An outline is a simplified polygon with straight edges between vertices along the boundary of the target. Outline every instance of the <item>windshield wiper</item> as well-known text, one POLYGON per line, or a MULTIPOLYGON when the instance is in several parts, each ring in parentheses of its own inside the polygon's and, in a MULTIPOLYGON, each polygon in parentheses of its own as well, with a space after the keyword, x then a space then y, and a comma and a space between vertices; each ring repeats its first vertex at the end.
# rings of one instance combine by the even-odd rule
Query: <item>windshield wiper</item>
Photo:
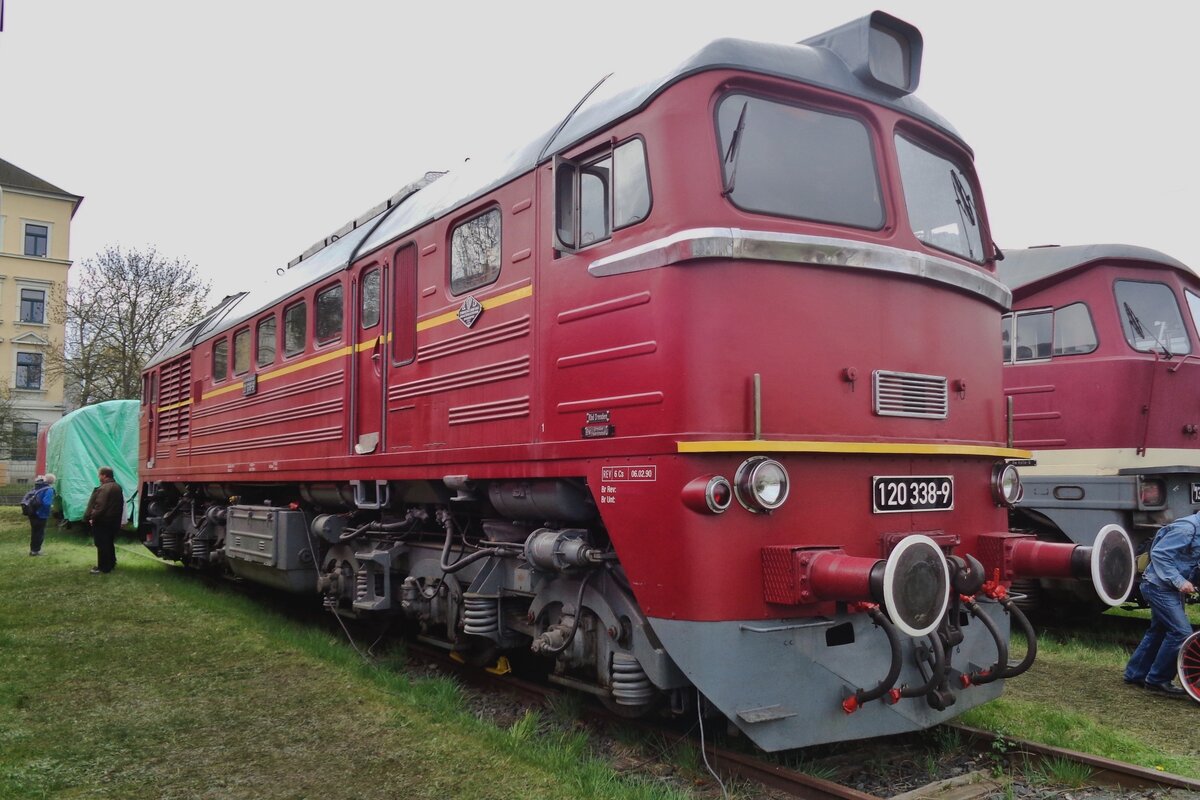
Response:
POLYGON ((734 189, 739 152, 746 121, 749 101, 745 101, 739 115, 737 124, 733 133, 724 158, 725 162, 728 166, 726 181, 721 196, 728 196, 734 189))
POLYGON ((1173 356, 1166 344, 1162 342, 1152 330, 1147 330, 1131 307, 1128 302, 1123 302, 1123 307, 1128 321, 1132 329, 1136 335, 1143 339, 1149 338, 1154 340, 1162 350, 1165 359, 1170 360, 1173 356))
POLYGON ((966 235, 967 223, 972 227, 977 227, 976 215, 971 196, 966 190, 955 169, 951 166, 950 175, 960 216, 960 220, 963 224, 963 239, 967 247, 969 256, 973 261, 974 255, 970 237, 966 235))

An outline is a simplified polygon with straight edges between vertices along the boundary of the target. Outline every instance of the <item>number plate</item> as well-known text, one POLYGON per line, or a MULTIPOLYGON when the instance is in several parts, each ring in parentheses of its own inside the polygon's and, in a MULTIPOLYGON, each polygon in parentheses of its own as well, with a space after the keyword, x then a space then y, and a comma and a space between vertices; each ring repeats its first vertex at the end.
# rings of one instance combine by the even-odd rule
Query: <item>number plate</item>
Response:
POLYGON ((922 511, 943 511, 953 509, 953 476, 874 476, 872 480, 872 504, 874 513, 892 513, 922 511))
POLYGON ((1190 487, 1191 501, 1191 505, 1200 505, 1200 483, 1191 483, 1190 487))

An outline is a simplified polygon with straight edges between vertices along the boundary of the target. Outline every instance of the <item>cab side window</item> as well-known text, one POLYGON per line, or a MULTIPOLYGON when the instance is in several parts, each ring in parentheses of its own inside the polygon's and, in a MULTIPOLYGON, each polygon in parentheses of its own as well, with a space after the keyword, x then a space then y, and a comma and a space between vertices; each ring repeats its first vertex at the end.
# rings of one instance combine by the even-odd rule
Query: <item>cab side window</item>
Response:
POLYGON ((273 315, 260 321, 257 327, 257 339, 256 364, 260 367, 266 366, 274 362, 276 353, 276 319, 273 315))
POLYGON ((454 228, 451 238, 451 294, 458 295, 495 282, 499 277, 501 258, 501 214, 499 209, 492 209, 484 213, 463 222, 454 228))
POLYGON ((228 363, 228 340, 223 337, 214 343, 212 359, 212 373, 214 382, 219 382, 227 379, 228 363))
POLYGON ((651 197, 644 141, 634 138, 587 158, 578 160, 556 159, 555 172, 556 245, 562 250, 574 251, 608 239, 614 231, 644 220, 649 214, 651 197))
POLYGON ((284 356, 289 357, 301 353, 305 348, 307 337, 307 326, 306 305, 303 301, 287 308, 284 313, 284 356))
POLYGON ((250 361, 250 328, 245 328, 234 334, 233 341, 233 374, 238 375, 244 374, 249 371, 250 361))
POLYGON ((339 340, 342 334, 343 306, 343 293, 341 284, 337 284, 326 289, 317 294, 316 299, 315 326, 315 337, 317 344, 326 344, 339 340))

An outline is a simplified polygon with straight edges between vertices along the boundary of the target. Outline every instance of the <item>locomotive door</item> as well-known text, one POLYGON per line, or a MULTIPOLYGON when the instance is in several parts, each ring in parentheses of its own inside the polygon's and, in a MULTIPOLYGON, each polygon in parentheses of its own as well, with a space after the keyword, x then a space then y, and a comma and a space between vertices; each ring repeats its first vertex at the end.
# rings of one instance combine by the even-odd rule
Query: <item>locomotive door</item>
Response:
POLYGON ((381 265, 370 265, 362 271, 356 284, 354 354, 352 438, 353 452, 362 455, 381 451, 384 438, 384 422, 387 361, 387 345, 384 330, 385 310, 384 271, 381 265))

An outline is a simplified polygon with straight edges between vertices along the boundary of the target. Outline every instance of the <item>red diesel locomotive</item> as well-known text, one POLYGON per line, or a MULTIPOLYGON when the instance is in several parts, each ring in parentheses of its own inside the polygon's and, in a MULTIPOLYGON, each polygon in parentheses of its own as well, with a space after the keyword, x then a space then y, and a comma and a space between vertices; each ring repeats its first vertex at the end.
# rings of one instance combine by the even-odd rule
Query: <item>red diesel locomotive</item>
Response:
POLYGON ((1015 576, 1085 576, 1111 601, 1123 597, 1133 577, 1129 539, 1114 533, 1086 548, 1007 533, 1007 508, 1020 490, 1010 459, 1029 455, 1006 447, 997 323, 1011 296, 993 276, 993 249, 969 149, 948 123, 915 98, 923 42, 916 28, 879 12, 794 46, 720 39, 657 81, 580 103, 557 128, 490 169, 472 161, 460 174, 430 174, 307 252, 265 289, 231 296, 147 366, 141 449, 144 543, 159 556, 299 592, 319 592, 338 614, 405 616, 425 639, 482 662, 506 651, 531 651, 553 662, 551 677, 633 715, 655 708, 725 717, 767 751, 921 729, 992 698, 1033 659, 1008 662, 1010 618, 1025 624, 1005 593, 1015 576))
MULTIPOLYGON (((1126 245, 1100 244, 1010 251, 997 266, 997 275, 1013 292, 1013 312, 1003 318, 1004 390, 1010 402, 1014 445, 1033 451, 1036 467, 1022 469, 1024 493, 1012 512, 1014 527, 1035 531, 1046 540, 1091 544, 1098 532, 1116 524, 1128 531, 1139 547, 1168 521, 1200 510, 1200 322, 1200 278, 1184 264, 1158 251, 1126 245)), ((1075 587, 1042 581, 1055 595, 1070 594, 1075 587)))

